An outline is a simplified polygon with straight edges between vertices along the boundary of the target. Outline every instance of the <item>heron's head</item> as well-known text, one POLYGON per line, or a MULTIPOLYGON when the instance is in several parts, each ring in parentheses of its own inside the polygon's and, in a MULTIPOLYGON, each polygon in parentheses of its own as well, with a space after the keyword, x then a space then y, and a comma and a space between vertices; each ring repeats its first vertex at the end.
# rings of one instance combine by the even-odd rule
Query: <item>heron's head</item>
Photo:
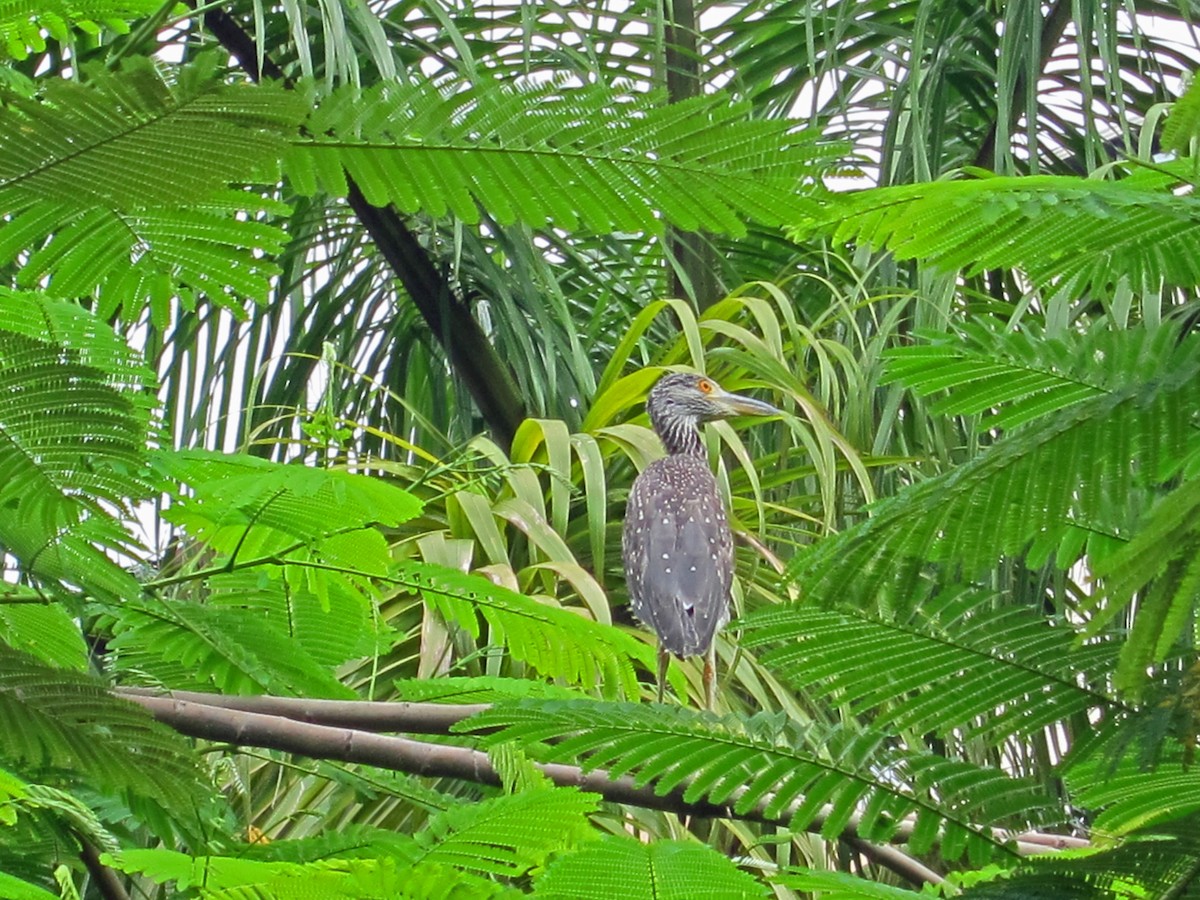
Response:
POLYGON ((710 377, 689 373, 674 373, 662 377, 651 390, 647 400, 647 410, 655 430, 664 438, 683 429, 694 430, 699 423, 740 416, 765 416, 781 414, 780 410, 769 404, 749 397, 728 392, 710 377))

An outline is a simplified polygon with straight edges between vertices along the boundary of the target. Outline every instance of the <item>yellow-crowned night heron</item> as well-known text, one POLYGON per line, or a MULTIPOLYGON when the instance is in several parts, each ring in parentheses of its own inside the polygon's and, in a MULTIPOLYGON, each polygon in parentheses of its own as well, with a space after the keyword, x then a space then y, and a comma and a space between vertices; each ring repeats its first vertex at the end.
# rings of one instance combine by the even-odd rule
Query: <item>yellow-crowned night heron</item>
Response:
POLYGON ((699 423, 742 415, 760 416, 777 414, 781 411, 764 402, 724 391, 713 379, 693 374, 667 374, 656 383, 647 398, 647 412, 669 455, 650 464, 634 481, 628 501, 623 532, 623 558, 633 614, 656 633, 658 640, 658 701, 662 702, 669 657, 705 656, 703 675, 706 707, 714 708, 714 637, 729 618, 729 599, 734 567, 733 538, 699 430, 699 423))

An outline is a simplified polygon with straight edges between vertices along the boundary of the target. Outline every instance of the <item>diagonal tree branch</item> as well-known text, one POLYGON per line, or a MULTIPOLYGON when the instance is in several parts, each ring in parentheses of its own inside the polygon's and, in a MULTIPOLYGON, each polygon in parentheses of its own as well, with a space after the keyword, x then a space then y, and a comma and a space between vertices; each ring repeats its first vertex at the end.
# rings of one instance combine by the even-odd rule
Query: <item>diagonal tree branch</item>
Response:
MULTIPOLYGON (((118 688, 115 693, 146 708, 158 720, 189 736, 248 746, 258 746, 312 757, 362 763, 424 776, 459 778, 485 784, 499 784, 499 778, 485 753, 473 749, 373 734, 370 729, 427 734, 449 734, 452 725, 485 709, 487 705, 316 700, 267 696, 229 696, 176 690, 167 697, 144 689, 118 688)), ((597 792, 612 802, 703 817, 737 818, 786 826, 796 805, 767 816, 768 798, 743 814, 734 813, 732 806, 684 800, 686 785, 660 796, 651 787, 638 787, 630 777, 611 778, 603 769, 585 772, 579 767, 559 764, 539 764, 538 768, 556 784, 597 792)), ((940 881, 942 877, 894 847, 884 847, 864 841, 857 833, 857 819, 852 819, 840 837, 865 857, 916 884, 940 881)), ((997 840, 1013 839, 1021 856, 1089 847, 1088 841, 1070 836, 1032 832, 1014 836, 997 830, 997 840)), ((826 820, 823 812, 808 827, 818 833, 826 820)), ((907 840, 912 824, 907 822, 898 833, 897 841, 907 840)))
MULTIPOLYGON (((511 371, 497 353, 468 307, 393 206, 376 207, 369 204, 348 174, 349 204, 443 349, 455 374, 462 380, 497 443, 507 450, 526 411, 511 371)), ((218 8, 205 11, 204 24, 254 82, 265 76, 290 85, 289 79, 267 54, 260 55, 256 43, 228 13, 218 8)))
POLYGON ((468 704, 458 705, 441 703, 365 701, 355 700, 349 701, 271 696, 240 696, 176 690, 165 694, 158 690, 142 688, 116 688, 114 694, 140 703, 143 698, 168 699, 218 708, 284 718, 305 723, 378 732, 401 732, 432 735, 449 735, 453 725, 490 708, 489 704, 468 704))
MULTIPOLYGON (((233 709, 125 690, 119 695, 145 708, 159 721, 188 736, 238 745, 261 747, 322 759, 365 764, 427 777, 451 777, 493 786, 503 783, 485 751, 376 734, 360 730, 309 723, 279 716, 233 709)), ((684 786, 660 796, 651 787, 639 787, 631 776, 612 777, 601 769, 586 772, 577 766, 543 763, 536 767, 555 784, 597 793, 611 802, 702 817, 737 818, 786 826, 792 810, 767 816, 765 801, 746 813, 736 814, 731 806, 684 800, 684 786)), ((939 874, 895 848, 877 848, 860 839, 852 822, 841 836, 874 862, 886 867, 917 886, 944 881, 939 874)), ((395 715, 402 711, 397 707, 419 707, 417 721, 427 721, 429 704, 387 704, 395 715)), ((296 712, 303 706, 312 714, 314 701, 294 700, 296 712)), ((288 706, 284 698, 262 698, 278 709, 288 706)), ((808 828, 818 832, 825 820, 819 816, 808 828)), ((222 698, 225 702, 256 698, 222 698)), ((377 704, 359 702, 363 707, 377 704)))

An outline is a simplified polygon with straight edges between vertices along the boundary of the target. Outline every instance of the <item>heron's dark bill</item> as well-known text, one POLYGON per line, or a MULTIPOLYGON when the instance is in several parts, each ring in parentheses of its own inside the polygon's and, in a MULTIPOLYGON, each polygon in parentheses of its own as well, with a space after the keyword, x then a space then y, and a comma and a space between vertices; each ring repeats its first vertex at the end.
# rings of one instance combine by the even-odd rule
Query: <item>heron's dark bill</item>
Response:
POLYGON ((713 418, 724 418, 738 416, 764 416, 781 415, 783 411, 770 404, 747 396, 729 393, 710 396, 722 409, 722 413, 713 418))

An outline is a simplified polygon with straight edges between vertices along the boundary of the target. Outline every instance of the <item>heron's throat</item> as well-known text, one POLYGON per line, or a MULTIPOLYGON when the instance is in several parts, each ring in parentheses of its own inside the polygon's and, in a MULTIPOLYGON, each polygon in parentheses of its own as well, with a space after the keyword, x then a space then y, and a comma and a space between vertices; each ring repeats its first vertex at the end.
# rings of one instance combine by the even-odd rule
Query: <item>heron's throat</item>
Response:
POLYGON ((706 457, 706 452, 701 437, 697 420, 690 417, 677 417, 653 422, 655 429, 668 453, 672 455, 682 454, 706 457))

